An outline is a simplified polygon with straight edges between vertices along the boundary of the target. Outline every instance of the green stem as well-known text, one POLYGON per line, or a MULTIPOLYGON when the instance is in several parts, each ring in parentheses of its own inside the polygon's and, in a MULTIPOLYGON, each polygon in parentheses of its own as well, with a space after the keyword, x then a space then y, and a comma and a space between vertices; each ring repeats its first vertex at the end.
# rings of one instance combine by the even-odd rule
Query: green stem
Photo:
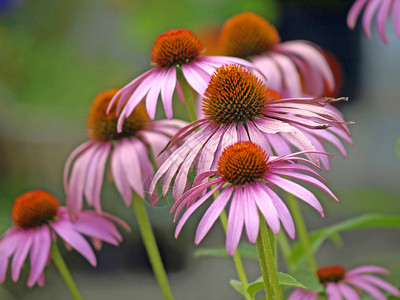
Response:
POLYGON ((83 300, 83 299, 65 263, 61 255, 57 245, 56 242, 52 242, 50 251, 51 251, 52 260, 60 273, 64 281, 68 287, 74 299, 79 300, 83 300))
MULTIPOLYGON (((233 258, 237 273, 242 284, 243 290, 245 297, 245 299, 249 300, 253 300, 252 299, 251 295, 247 292, 248 285, 248 281, 239 252, 236 250, 233 255, 233 258)), ((227 231, 227 216, 225 211, 223 211, 220 216, 220 220, 224 229, 226 235, 227 231)))
POLYGON ((286 264, 286 268, 287 267, 289 271, 293 271, 293 270, 295 266, 290 262, 290 258, 291 248, 286 236, 285 237, 285 233, 282 231, 281 230, 277 236, 277 240, 279 245, 279 248, 286 264))
POLYGON ((258 253, 260 266, 264 284, 264 288, 266 295, 266 299, 270 300, 273 299, 271 282, 270 282, 265 254, 264 255, 264 250, 262 238, 260 233, 259 233, 256 244, 258 253))
POLYGON ((186 80, 183 75, 181 67, 177 67, 177 77, 178 81, 183 93, 187 110, 189 115, 190 121, 193 122, 197 120, 197 117, 195 103, 195 99, 193 98, 193 94, 191 88, 186 80))
POLYGON ((280 285, 276 266, 272 247, 271 242, 265 220, 262 214, 259 212, 260 218, 260 226, 259 239, 261 235, 262 244, 266 261, 266 263, 271 284, 275 300, 282 300, 283 297, 280 285))
POLYGON ((140 198, 137 194, 134 194, 133 199, 133 203, 139 226, 143 241, 156 278, 159 286, 166 300, 172 300, 173 297, 168 280, 158 249, 156 242, 146 210, 144 200, 140 198))
POLYGON ((289 207, 294 220, 296 226, 296 230, 299 237, 300 242, 303 248, 307 260, 311 270, 315 272, 317 269, 317 264, 309 242, 307 229, 297 200, 292 194, 286 192, 286 197, 288 201, 289 207))

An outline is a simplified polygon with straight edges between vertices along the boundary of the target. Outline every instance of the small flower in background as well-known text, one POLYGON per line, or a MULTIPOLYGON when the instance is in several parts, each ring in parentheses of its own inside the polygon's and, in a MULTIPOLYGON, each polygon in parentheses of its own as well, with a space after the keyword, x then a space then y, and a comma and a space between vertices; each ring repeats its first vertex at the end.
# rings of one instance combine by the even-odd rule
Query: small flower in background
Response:
POLYGON ((392 17, 393 25, 395 31, 398 38, 400 39, 400 0, 356 0, 349 12, 347 18, 347 23, 349 28, 353 29, 355 26, 358 18, 363 8, 365 8, 362 20, 363 29, 367 37, 371 39, 371 25, 375 12, 376 14, 376 24, 379 36, 382 41, 386 44, 388 43, 386 32, 386 22, 390 15, 392 17))
POLYGON ((60 206, 58 200, 50 194, 41 190, 34 190, 26 193, 17 198, 13 206, 12 217, 14 224, 0 239, 0 283, 4 283, 10 258, 13 256, 11 267, 11 277, 14 282, 19 279, 21 268, 29 254, 31 267, 27 284, 30 288, 36 283, 40 286, 44 286, 44 269, 50 258, 50 251, 51 241, 55 242, 57 235, 70 247, 76 250, 94 266, 96 265, 96 257, 90 245, 82 235, 86 235, 98 241, 103 241, 116 245, 123 240, 112 221, 119 223, 126 229, 130 230, 126 224, 117 218, 107 214, 100 214, 90 211, 82 211, 76 217, 76 222, 71 223, 66 208, 60 206))
MULTIPOLYGON (((219 67, 212 77, 204 96, 202 106, 204 118, 194 122, 180 130, 178 134, 172 138, 170 145, 182 142, 181 146, 169 157, 159 169, 154 177, 150 190, 154 190, 156 182, 163 177, 163 195, 167 193, 174 177, 176 176, 173 188, 173 196, 175 200, 181 196, 186 186, 187 176, 191 168, 196 164, 198 174, 215 167, 223 149, 227 146, 238 141, 250 140, 261 146, 271 156, 274 152, 279 156, 293 153, 292 146, 302 151, 307 150, 325 152, 324 142, 328 141, 338 148, 345 157, 346 153, 344 147, 338 136, 351 143, 350 133, 340 113, 334 108, 327 104, 337 100, 330 98, 319 98, 279 99, 279 95, 272 91, 267 89, 261 80, 246 70, 236 65, 219 67)), ((329 167, 327 156, 314 153, 306 153, 308 157, 316 163, 321 160, 325 168, 329 167)))
POLYGON ((203 46, 199 39, 187 29, 172 29, 160 35, 155 42, 151 54, 151 60, 155 67, 140 76, 121 89, 115 96, 110 104, 110 108, 116 105, 116 113, 120 115, 117 128, 119 132, 122 130, 122 124, 127 117, 130 116, 134 108, 145 98, 147 111, 151 119, 154 119, 158 97, 160 93, 164 108, 165 113, 168 119, 172 119, 173 115, 172 106, 172 98, 175 88, 181 101, 184 102, 182 91, 177 78, 177 67, 181 68, 184 77, 189 84, 198 94, 202 95, 212 74, 216 68, 228 63, 236 63, 248 67, 255 67, 250 63, 240 58, 217 56, 200 56, 203 51, 203 46))
POLYGON ((315 166, 312 162, 297 156, 300 152, 280 157, 270 157, 257 145, 251 142, 240 142, 225 148, 219 160, 217 169, 199 174, 196 178, 191 189, 186 192, 173 206, 171 213, 176 210, 174 221, 186 205, 188 210, 182 215, 176 229, 175 236, 178 236, 183 226, 191 215, 195 211, 216 192, 220 192, 204 214, 198 226, 195 237, 195 245, 200 243, 227 205, 231 201, 229 212, 226 244, 226 248, 229 255, 234 253, 240 240, 244 225, 248 239, 251 243, 255 243, 259 232, 259 217, 258 210, 262 213, 268 225, 276 235, 280 230, 280 221, 292 240, 295 236, 295 228, 290 212, 282 200, 272 187, 274 185, 294 195, 309 204, 323 216, 323 208, 315 196, 302 186, 283 177, 291 177, 311 184, 322 190, 338 202, 336 197, 323 183, 311 176, 297 172, 301 170, 323 180, 315 171, 306 165, 293 164, 293 162, 302 161, 315 166), (207 178, 213 179, 202 184, 202 182, 207 178), (210 191, 202 195, 210 187, 210 191))
MULTIPOLYGON (((247 59, 255 65, 261 71, 263 76, 267 79, 266 84, 269 88, 275 90, 284 97, 302 97, 303 95, 322 96, 335 89, 335 82, 333 74, 322 50, 316 45, 310 42, 299 40, 283 42, 282 44, 278 31, 274 27, 263 18, 251 12, 246 12, 234 16, 227 20, 222 29, 220 39, 220 43, 223 55, 235 56, 247 59)), ((254 74, 259 74, 256 69, 254 74)))
MULTIPOLYGON (((162 149, 166 146, 170 139, 186 122, 174 120, 151 121, 143 104, 138 105, 124 123, 121 133, 116 132, 117 117, 113 109, 110 114, 105 113, 111 100, 119 90, 113 89, 101 93, 96 97, 90 109, 87 124, 88 135, 90 140, 73 151, 66 163, 64 173, 64 185, 67 196, 67 207, 72 218, 78 215, 82 208, 83 196, 85 196, 88 204, 100 212, 101 208, 100 197, 103 179, 108 157, 110 162, 112 177, 119 192, 127 205, 131 205, 132 197, 132 189, 143 198, 148 189, 155 170, 148 153, 150 148, 160 164, 169 153, 159 156, 162 149)), ((157 206, 158 196, 156 192, 149 197, 152 204, 157 206)))
MULTIPOLYGON (((321 283, 324 287, 328 300, 338 300, 342 299, 351 300, 359 300, 362 292, 365 292, 377 300, 387 300, 386 296, 378 289, 380 289, 394 296, 400 296, 400 292, 396 287, 373 274, 388 274, 387 270, 381 267, 375 266, 362 266, 346 271, 344 267, 340 265, 334 265, 321 268, 317 271, 317 274, 321 283)), ((313 291, 309 291, 299 288, 293 291, 287 300, 318 300, 318 292, 313 291)))

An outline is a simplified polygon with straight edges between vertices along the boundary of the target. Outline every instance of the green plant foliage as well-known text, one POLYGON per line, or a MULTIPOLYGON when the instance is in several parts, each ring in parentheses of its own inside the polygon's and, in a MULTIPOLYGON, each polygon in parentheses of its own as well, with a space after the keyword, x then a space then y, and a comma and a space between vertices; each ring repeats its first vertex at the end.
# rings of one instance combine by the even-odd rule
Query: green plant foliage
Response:
MULTIPOLYGON (((200 248, 195 250, 194 252, 194 256, 196 257, 200 257, 204 256, 209 257, 229 257, 224 246, 220 246, 222 247, 206 248, 200 248)), ((240 243, 238 247, 239 254, 244 258, 248 258, 258 260, 258 257, 256 249, 254 245, 247 243, 240 243)))

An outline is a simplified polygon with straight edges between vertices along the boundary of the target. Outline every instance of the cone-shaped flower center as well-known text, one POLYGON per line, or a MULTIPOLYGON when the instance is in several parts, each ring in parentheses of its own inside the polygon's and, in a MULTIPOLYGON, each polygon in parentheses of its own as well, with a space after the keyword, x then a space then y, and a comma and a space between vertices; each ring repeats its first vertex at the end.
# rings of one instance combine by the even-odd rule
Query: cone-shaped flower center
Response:
POLYGON ((17 198, 14 204, 12 211, 12 219, 14 223, 19 227, 23 229, 27 229, 35 227, 40 226, 54 219, 56 215, 59 204, 58 200, 52 195, 44 191, 40 190, 35 190, 26 193, 17 198))
POLYGON ((150 119, 148 115, 144 104, 140 104, 135 108, 130 116, 124 121, 121 134, 117 132, 117 123, 118 117, 115 112, 116 106, 115 104, 108 114, 106 112, 110 102, 113 97, 118 91, 118 89, 111 89, 113 90, 108 90, 101 93, 95 98, 89 111, 87 122, 87 130, 89 138, 93 140, 104 141, 113 140, 133 135, 140 130, 147 129, 150 122, 150 119))
POLYGON ((256 180, 261 178, 263 174, 267 171, 267 162, 268 158, 265 152, 257 145, 251 142, 240 142, 227 147, 223 152, 218 163, 218 172, 224 179, 233 184, 238 185, 255 182, 256 180))
POLYGON ((260 54, 268 50, 272 46, 280 42, 280 37, 274 26, 273 26, 260 16, 250 12, 246 12, 234 16, 226 21, 221 32, 220 43, 224 55, 233 56, 244 58, 251 56, 260 54))
POLYGON ((216 70, 212 76, 204 95, 203 104, 203 111, 206 117, 218 124, 235 123, 243 122, 256 117, 260 114, 269 100, 270 93, 263 84, 261 80, 240 66, 233 65, 223 66, 216 70))
POLYGON ((338 282, 344 279, 346 271, 344 267, 340 265, 334 265, 330 266, 324 267, 317 270, 317 274, 321 283, 324 284, 330 282, 338 282))
POLYGON ((167 68, 188 63, 199 56, 203 50, 203 46, 199 39, 191 32, 185 29, 172 29, 158 36, 153 46, 151 54, 151 61, 162 68, 167 68))

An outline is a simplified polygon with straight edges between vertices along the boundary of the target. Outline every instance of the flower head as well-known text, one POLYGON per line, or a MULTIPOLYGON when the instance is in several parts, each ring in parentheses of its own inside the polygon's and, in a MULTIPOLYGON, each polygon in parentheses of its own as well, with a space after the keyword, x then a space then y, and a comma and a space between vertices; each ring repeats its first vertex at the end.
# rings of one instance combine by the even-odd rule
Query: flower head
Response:
POLYGON ((108 214, 97 214, 91 211, 83 211, 78 214, 76 222, 72 223, 69 218, 65 207, 61 207, 58 201, 53 195, 41 190, 34 190, 26 193, 17 198, 14 204, 12 212, 12 219, 14 224, 0 239, 0 284, 5 281, 8 265, 11 258, 13 256, 11 267, 11 276, 14 281, 18 281, 22 267, 28 255, 30 256, 30 261, 31 267, 27 285, 31 287, 36 283, 41 286, 44 284, 44 269, 50 257, 50 247, 52 240, 55 241, 56 235, 60 236, 65 242, 82 255, 94 266, 96 265, 96 258, 94 253, 88 242, 84 239, 83 234, 95 239, 117 245, 123 240, 112 221, 119 223, 129 230, 128 226, 120 220, 108 214))
MULTIPOLYGON (((307 150, 325 152, 324 144, 325 140, 332 143, 345 155, 345 149, 338 137, 342 138, 351 143, 348 129, 339 112, 328 104, 336 99, 329 98, 310 98, 278 99, 279 95, 267 89, 255 75, 237 65, 229 65, 218 68, 213 75, 204 96, 202 104, 204 118, 194 122, 181 129, 171 141, 170 146, 182 141, 182 145, 164 162, 154 177, 151 190, 155 189, 155 185, 158 180, 163 179, 163 194, 167 193, 174 177, 173 195, 175 200, 181 196, 186 186, 187 176, 191 168, 197 167, 197 175, 216 166, 222 151, 226 146, 239 141, 252 141, 260 146, 269 155, 286 155, 293 152, 292 146, 302 151, 307 150)), ((329 168, 327 156, 314 153, 306 153, 308 157, 317 164, 320 159, 325 168, 329 168)))
MULTIPOLYGON (((385 274, 389 273, 386 269, 376 266, 360 266, 348 271, 341 265, 333 265, 317 269, 317 275, 329 300, 341 299, 352 300, 360 299, 360 295, 364 291, 375 299, 381 300, 385 300, 386 296, 379 290, 379 288, 392 295, 396 296, 400 296, 400 291, 394 286, 375 275, 372 273, 385 274)), ((318 300, 318 292, 312 291, 308 291, 304 289, 298 288, 289 296, 288 300, 301 300, 305 299, 310 300, 318 300)))
POLYGON ((357 20, 363 8, 365 8, 364 13, 362 20, 363 28, 365 33, 368 38, 371 38, 371 25, 375 12, 376 14, 376 24, 379 36, 382 41, 386 44, 388 43, 385 27, 386 26, 386 22, 389 16, 392 16, 393 22, 393 26, 395 30, 397 36, 400 40, 400 1, 396 0, 356 0, 350 10, 347 17, 347 22, 348 26, 352 29, 355 27, 357 20))
POLYGON ((279 34, 275 28, 265 19, 251 12, 245 12, 234 16, 226 21, 221 32, 220 39, 220 43, 223 55, 230 55, 245 58, 254 64, 257 68, 255 74, 261 75, 267 79, 266 83, 268 87, 276 91, 285 97, 300 97, 306 94, 314 96, 322 96, 328 91, 333 90, 335 86, 335 81, 331 70, 322 50, 314 44, 306 41, 292 41, 281 43, 279 34))
MULTIPOLYGON (((160 152, 167 144, 172 136, 186 123, 178 120, 151 121, 143 104, 138 105, 124 123, 121 132, 116 132, 117 116, 113 113, 107 115, 106 110, 111 100, 119 90, 113 89, 99 94, 95 99, 90 109, 87 124, 88 135, 90 140, 73 151, 66 163, 64 174, 64 184, 67 197, 67 207, 72 218, 77 216, 82 207, 84 195, 89 205, 94 206, 97 211, 101 211, 100 196, 107 160, 109 160, 113 179, 120 193, 128 206, 132 199, 132 188, 140 197, 145 197, 154 173, 154 166, 148 154, 150 147, 154 156, 158 158, 157 163, 161 163, 168 153, 159 156, 160 152)), ((153 205, 157 205, 157 193, 149 196, 153 205)))
POLYGON ((203 50, 203 46, 196 36, 188 30, 184 29, 172 29, 160 35, 156 40, 151 53, 151 60, 155 67, 140 76, 121 89, 114 97, 109 107, 109 112, 116 104, 116 112, 119 116, 117 131, 121 133, 124 120, 129 117, 136 106, 145 98, 147 111, 151 119, 154 119, 158 97, 161 93, 161 97, 166 115, 170 120, 173 116, 172 107, 172 99, 175 88, 183 103, 184 102, 183 95, 177 77, 177 71, 182 73, 184 77, 189 84, 198 94, 202 95, 214 70, 220 66, 229 63, 236 63, 248 67, 254 67, 254 65, 242 59, 232 57, 214 56, 200 56, 203 50))
POLYGON ((293 164, 293 162, 303 161, 310 165, 315 165, 306 159, 298 157, 297 153, 279 157, 270 156, 259 146, 251 142, 239 142, 225 148, 218 162, 217 169, 199 174, 194 181, 193 187, 180 197, 173 207, 171 212, 175 211, 175 220, 186 205, 188 210, 182 215, 176 229, 175 236, 178 236, 183 226, 194 211, 205 202, 216 192, 220 192, 204 214, 197 228, 195 239, 196 244, 200 243, 227 205, 231 201, 229 212, 226 244, 226 248, 229 255, 233 254, 237 247, 244 226, 250 243, 255 243, 259 230, 259 219, 258 210, 262 213, 267 223, 275 234, 279 233, 281 223, 291 238, 295 237, 295 230, 291 214, 282 200, 273 189, 274 185, 296 196, 310 205, 323 216, 323 208, 315 196, 302 186, 283 177, 294 178, 311 184, 322 190, 337 201, 335 195, 321 182, 314 177, 324 180, 313 169, 306 165, 293 164), (307 172, 311 176, 298 172, 307 172), (204 182, 208 177, 212 180, 204 182))

